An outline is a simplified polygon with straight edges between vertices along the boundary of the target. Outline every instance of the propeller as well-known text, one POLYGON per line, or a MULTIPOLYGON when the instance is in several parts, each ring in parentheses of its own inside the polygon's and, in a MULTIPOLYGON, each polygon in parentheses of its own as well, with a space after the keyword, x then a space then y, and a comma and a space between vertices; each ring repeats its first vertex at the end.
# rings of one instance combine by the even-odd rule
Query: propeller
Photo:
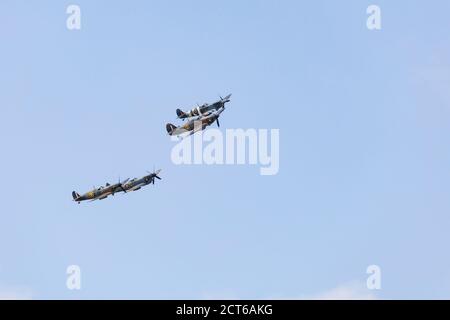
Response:
POLYGON ((220 128, 219 118, 217 118, 216 121, 219 128, 220 128))
POLYGON ((219 95, 220 98, 222 103, 225 103, 231 101, 229 100, 232 94, 230 94, 228 95, 223 98, 221 98, 223 97, 219 95))
POLYGON ((129 178, 126 179, 122 182, 121 183, 119 178, 119 186, 124 193, 127 193, 126 189, 124 188, 124 184, 125 184, 131 179, 129 178))
MULTIPOLYGON (((128 193, 127 192, 123 185, 127 183, 130 179, 131 178, 128 178, 121 182, 121 180, 119 176, 118 185, 117 187, 121 189, 124 193, 128 193)), ((113 197, 115 193, 113 189, 112 192, 113 197)))
MULTIPOLYGON (((150 179, 151 179, 150 182, 151 183, 154 185, 155 183, 155 179, 153 178, 156 178, 160 180, 162 180, 158 175, 161 171, 161 169, 157 170, 156 172, 154 168, 153 167, 153 172, 151 172, 147 171, 148 174, 149 172, 150 177, 147 178, 150 179)), ((148 181, 150 180, 146 180, 148 181)))

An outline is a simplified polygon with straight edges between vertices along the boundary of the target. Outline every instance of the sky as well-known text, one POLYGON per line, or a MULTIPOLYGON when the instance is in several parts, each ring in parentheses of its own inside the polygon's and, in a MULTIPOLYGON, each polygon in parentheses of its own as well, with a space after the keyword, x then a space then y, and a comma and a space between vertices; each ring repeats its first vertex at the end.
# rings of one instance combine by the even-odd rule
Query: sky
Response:
POLYGON ((422 1, 203 1, 16 1, 3 0, 0 4, 0 139, 1 143, 0 226, 0 298, 51 299, 301 299, 305 298, 450 299, 450 196, 450 122, 450 66, 449 1, 422 1), (174 165, 170 156, 174 144, 166 134, 165 123, 177 123, 175 110, 213 101, 231 92, 233 96, 221 118, 221 129, 280 129, 280 165, 278 175, 261 176, 257 165, 174 165), (71 190, 83 193, 98 185, 140 175, 160 167, 162 180, 131 194, 122 194, 100 201, 78 204, 72 201, 71 190), (68 30, 66 7, 76 3, 81 9, 81 30, 68 30), (373 3, 381 8, 381 30, 368 30, 366 8, 373 3), (366 267, 377 264, 381 271, 381 290, 368 290, 366 267), (73 264, 81 269, 81 290, 68 290, 66 269, 73 264))

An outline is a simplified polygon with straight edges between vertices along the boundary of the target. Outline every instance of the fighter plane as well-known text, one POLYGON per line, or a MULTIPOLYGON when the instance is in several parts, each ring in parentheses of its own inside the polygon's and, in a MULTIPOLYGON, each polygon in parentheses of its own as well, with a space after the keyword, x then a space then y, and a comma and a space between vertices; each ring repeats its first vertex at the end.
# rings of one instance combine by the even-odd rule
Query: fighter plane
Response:
POLYGON ((177 127, 170 123, 166 124, 166 129, 169 135, 174 136, 172 135, 178 136, 190 133, 186 135, 191 135, 198 131, 204 130, 208 126, 216 122, 219 128, 220 127, 219 118, 220 114, 224 111, 225 107, 221 107, 217 110, 211 110, 195 118, 190 120, 183 125, 177 127))
POLYGON ((145 176, 139 179, 135 178, 131 180, 124 184, 123 185, 124 190, 125 188, 125 192, 130 192, 139 190, 142 187, 147 185, 151 183, 154 184, 155 182, 155 178, 156 178, 160 180, 162 179, 157 175, 161 172, 161 169, 160 169, 155 172, 155 171, 152 173, 148 172, 148 175, 145 176))
POLYGON ((108 183, 104 186, 100 186, 99 188, 95 188, 92 190, 82 195, 79 194, 75 191, 72 192, 73 201, 80 203, 81 201, 90 200, 92 201, 97 200, 102 200, 106 198, 110 195, 114 195, 117 192, 126 192, 124 186, 128 181, 130 179, 127 179, 122 182, 121 183, 120 178, 118 183, 112 185, 108 183))
POLYGON ((220 109, 225 107, 225 103, 230 102, 231 93, 225 97, 224 98, 220 97, 220 100, 210 105, 206 103, 200 106, 200 105, 194 108, 188 112, 186 113, 179 109, 176 110, 177 117, 184 120, 185 119, 197 116, 200 116, 210 111, 216 111, 220 109))

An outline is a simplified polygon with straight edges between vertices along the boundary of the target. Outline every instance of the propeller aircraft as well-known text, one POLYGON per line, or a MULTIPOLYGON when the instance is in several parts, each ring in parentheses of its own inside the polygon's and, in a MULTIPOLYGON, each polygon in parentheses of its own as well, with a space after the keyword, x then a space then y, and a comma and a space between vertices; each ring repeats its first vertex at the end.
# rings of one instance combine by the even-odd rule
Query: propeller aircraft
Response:
POLYGON ((166 130, 170 136, 179 136, 188 133, 190 133, 186 135, 191 135, 198 131, 204 130, 208 126, 209 126, 215 122, 217 123, 218 127, 220 127, 219 118, 221 113, 224 111, 225 107, 221 107, 217 110, 211 110, 197 117, 186 122, 185 124, 178 127, 170 123, 166 124, 166 130))
POLYGON ((188 112, 183 112, 182 110, 178 109, 176 111, 177 117, 180 119, 184 120, 192 117, 199 116, 211 111, 216 111, 220 109, 220 108, 224 108, 226 103, 231 101, 230 100, 231 94, 230 94, 225 97, 224 98, 220 97, 220 100, 210 105, 206 103, 200 106, 200 105, 192 109, 188 112))
POLYGON ((108 183, 104 186, 97 188, 94 187, 91 191, 89 191, 82 195, 79 194, 75 191, 72 192, 73 201, 80 203, 80 202, 88 200, 93 201, 106 199, 108 196, 113 195, 118 192, 123 192, 125 193, 138 190, 143 186, 147 185, 151 183, 154 184, 155 177, 160 180, 162 179, 158 175, 162 170, 158 170, 155 172, 151 173, 139 179, 135 178, 131 180, 127 179, 121 182, 120 178, 118 183, 112 185, 108 183))
POLYGON ((123 186, 126 191, 124 192, 129 192, 136 191, 149 184, 155 184, 155 178, 162 180, 158 175, 161 171, 161 169, 160 169, 155 172, 155 171, 152 173, 148 172, 148 175, 145 176, 139 179, 135 178, 129 181, 125 184, 123 186))
POLYGON ((81 195, 74 191, 72 193, 73 200, 79 203, 82 201, 89 200, 93 201, 96 200, 102 200, 106 198, 110 195, 114 195, 116 192, 125 191, 123 185, 128 182, 129 179, 127 179, 122 182, 121 183, 120 178, 118 183, 112 185, 107 182, 105 186, 101 186, 98 188, 94 188, 90 191, 82 195, 81 195))

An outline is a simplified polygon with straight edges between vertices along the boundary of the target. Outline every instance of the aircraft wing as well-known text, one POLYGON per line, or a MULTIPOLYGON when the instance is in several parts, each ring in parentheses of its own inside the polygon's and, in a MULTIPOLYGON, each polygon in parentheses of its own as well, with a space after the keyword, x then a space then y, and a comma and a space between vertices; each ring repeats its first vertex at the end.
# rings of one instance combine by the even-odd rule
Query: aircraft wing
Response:
POLYGON ((221 105, 221 101, 217 101, 210 105, 208 105, 208 110, 214 109, 218 109, 221 105))
POLYGON ((140 188, 143 187, 138 185, 136 186, 135 186, 129 189, 127 189, 127 192, 130 192, 135 191, 140 188))
POLYGON ((96 197, 91 200, 92 201, 103 199, 107 198, 110 194, 111 196, 111 192, 107 192, 103 194, 96 197))

